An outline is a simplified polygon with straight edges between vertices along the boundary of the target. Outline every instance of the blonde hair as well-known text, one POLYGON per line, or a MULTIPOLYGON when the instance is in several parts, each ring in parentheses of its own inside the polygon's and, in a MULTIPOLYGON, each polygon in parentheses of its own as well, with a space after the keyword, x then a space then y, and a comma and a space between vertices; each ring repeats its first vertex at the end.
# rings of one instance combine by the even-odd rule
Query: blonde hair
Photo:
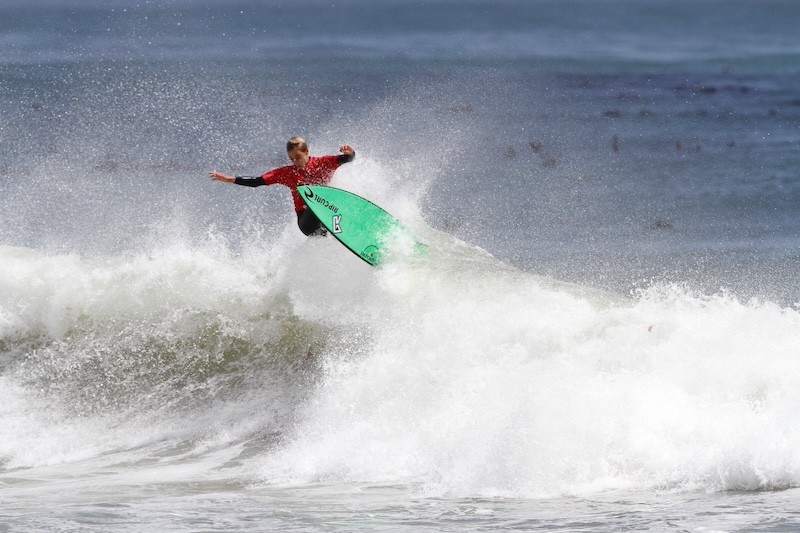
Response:
POLYGON ((299 149, 304 152, 308 152, 308 146, 304 138, 299 136, 295 136, 291 138, 287 141, 286 148, 288 152, 292 151, 296 149, 299 149))

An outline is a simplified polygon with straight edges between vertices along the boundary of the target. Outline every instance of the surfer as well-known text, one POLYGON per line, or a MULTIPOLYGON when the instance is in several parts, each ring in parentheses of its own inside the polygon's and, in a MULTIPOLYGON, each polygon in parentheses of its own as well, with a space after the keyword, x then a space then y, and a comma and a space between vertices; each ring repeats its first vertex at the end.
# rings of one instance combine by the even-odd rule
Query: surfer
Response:
POLYGON ((302 137, 295 136, 288 140, 286 146, 288 156, 293 164, 270 170, 260 176, 232 176, 224 174, 215 170, 209 173, 212 180, 253 187, 264 185, 281 184, 286 186, 291 190, 299 228, 306 235, 325 235, 325 230, 318 218, 309 210, 298 194, 297 187, 301 185, 317 185, 329 183, 336 169, 343 164, 353 161, 355 154, 353 147, 347 144, 343 145, 339 148, 340 155, 310 156, 307 143, 302 137))

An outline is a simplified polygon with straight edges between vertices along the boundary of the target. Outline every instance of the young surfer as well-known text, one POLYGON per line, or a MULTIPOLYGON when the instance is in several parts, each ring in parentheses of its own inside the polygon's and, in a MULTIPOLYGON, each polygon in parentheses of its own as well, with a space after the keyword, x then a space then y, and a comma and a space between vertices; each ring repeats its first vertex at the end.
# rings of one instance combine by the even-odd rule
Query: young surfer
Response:
POLYGON ((209 173, 212 180, 253 187, 264 185, 281 184, 286 186, 291 190, 299 228, 306 235, 324 234, 325 230, 319 220, 307 207, 296 190, 298 186, 308 184, 326 184, 330 182, 336 169, 343 164, 350 162, 355 158, 355 152, 352 146, 347 144, 340 146, 340 155, 309 156, 308 145, 302 137, 293 137, 287 141, 287 155, 293 164, 270 170, 260 176, 255 177, 247 176, 230 176, 217 171, 213 171, 209 173))

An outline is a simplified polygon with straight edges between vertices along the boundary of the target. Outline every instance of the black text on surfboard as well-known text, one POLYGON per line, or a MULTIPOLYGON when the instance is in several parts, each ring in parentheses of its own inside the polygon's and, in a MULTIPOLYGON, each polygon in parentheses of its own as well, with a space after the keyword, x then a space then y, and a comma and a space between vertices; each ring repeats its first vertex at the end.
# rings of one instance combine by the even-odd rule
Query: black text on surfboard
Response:
POLYGON ((318 203, 336 214, 339 210, 339 207, 318 194, 315 194, 314 191, 307 186, 305 186, 303 193, 308 200, 318 203))

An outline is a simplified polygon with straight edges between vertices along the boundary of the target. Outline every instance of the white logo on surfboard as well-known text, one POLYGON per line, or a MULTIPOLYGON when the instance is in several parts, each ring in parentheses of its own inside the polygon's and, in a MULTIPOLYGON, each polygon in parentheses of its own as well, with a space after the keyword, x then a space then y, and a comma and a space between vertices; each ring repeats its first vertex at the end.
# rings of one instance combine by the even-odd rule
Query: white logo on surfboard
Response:
POLYGON ((340 233, 341 233, 340 220, 341 222, 341 215, 336 215, 332 217, 331 231, 335 234, 340 233))

